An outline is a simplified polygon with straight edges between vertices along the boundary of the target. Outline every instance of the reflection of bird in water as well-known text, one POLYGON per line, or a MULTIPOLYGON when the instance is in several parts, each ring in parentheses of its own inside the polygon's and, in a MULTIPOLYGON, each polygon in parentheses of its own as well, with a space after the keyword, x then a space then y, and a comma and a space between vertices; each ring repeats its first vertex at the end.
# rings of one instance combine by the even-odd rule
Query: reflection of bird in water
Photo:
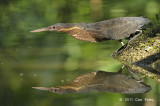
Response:
MULTIPOLYGON (((35 30, 31 31, 32 32, 50 31, 55 31, 64 32, 79 40, 93 42, 101 42, 107 40, 120 40, 126 37, 129 37, 131 33, 135 33, 137 31, 141 31, 141 27, 144 25, 149 23, 150 21, 149 19, 142 17, 119 17, 121 18, 116 18, 103 21, 94 23, 60 23, 53 25, 52 25, 48 27, 35 30)), ((123 43, 122 44, 123 46, 123 43)))
POLYGON ((54 87, 46 88, 48 87, 31 87, 36 89, 50 91, 59 94, 75 93, 79 93, 93 91, 101 91, 108 92, 125 93, 143 93, 147 92, 151 90, 151 87, 142 83, 137 80, 130 77, 131 76, 122 75, 122 74, 118 72, 119 73, 107 72, 100 71, 97 71, 93 72, 81 75, 76 78, 70 83, 62 86, 54 87))

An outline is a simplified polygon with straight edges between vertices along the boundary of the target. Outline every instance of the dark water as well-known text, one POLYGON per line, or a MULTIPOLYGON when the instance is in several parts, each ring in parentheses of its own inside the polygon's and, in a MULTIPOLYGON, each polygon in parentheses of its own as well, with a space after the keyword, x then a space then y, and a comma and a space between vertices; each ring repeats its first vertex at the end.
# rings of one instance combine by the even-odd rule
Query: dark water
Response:
POLYGON ((51 106, 49 105, 58 106, 108 106, 124 106, 131 105, 129 106, 141 105, 148 106, 150 105, 155 106, 160 104, 160 87, 158 82, 149 78, 145 78, 145 83, 152 86, 152 90, 150 92, 142 94, 122 94, 118 93, 96 92, 91 92, 79 94, 70 94, 60 95, 48 92, 32 89, 33 86, 46 86, 46 87, 62 85, 69 82, 79 75, 97 70, 103 70, 107 72, 116 72, 121 67, 121 63, 109 56, 122 45, 117 41, 108 41, 96 44, 97 43, 90 43, 76 40, 69 36, 63 33, 53 32, 30 33, 29 31, 50 25, 61 22, 94 22, 116 17, 129 16, 145 16, 153 20, 155 19, 155 14, 159 13, 160 9, 158 0, 153 1, 149 0, 110 0, 102 1, 104 0, 58 0, 60 1, 52 0, 45 1, 39 0, 34 1, 20 0, 11 1, 7 0, 1 0, 0 3, 0 104, 3 106, 51 106), (150 99, 154 101, 146 101, 150 99))

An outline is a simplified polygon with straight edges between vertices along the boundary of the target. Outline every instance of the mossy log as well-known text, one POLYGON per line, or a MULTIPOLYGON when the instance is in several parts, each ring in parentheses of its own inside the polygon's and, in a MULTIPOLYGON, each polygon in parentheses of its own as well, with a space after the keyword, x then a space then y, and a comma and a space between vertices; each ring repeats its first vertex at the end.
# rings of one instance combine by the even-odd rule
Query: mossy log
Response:
POLYGON ((135 38, 131 41, 130 40, 126 48, 121 50, 113 56, 115 58, 123 64, 125 65, 131 70, 136 73, 138 72, 144 75, 145 76, 150 77, 160 82, 160 24, 156 24, 158 25, 153 25, 148 28, 146 29, 148 30, 144 30, 142 34, 135 38))

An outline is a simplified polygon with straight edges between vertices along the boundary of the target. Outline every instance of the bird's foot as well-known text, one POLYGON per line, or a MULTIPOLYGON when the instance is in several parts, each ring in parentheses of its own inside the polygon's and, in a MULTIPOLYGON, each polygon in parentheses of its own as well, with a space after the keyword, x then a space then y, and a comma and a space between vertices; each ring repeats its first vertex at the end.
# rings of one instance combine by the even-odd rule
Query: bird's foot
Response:
POLYGON ((143 78, 145 77, 140 77, 139 82, 138 80, 139 83, 144 82, 143 78))
POLYGON ((118 53, 120 50, 123 50, 127 47, 124 45, 122 46, 117 50, 110 55, 113 57, 114 57, 114 55, 118 53))
POLYGON ((127 66, 127 68, 129 71, 134 77, 135 78, 140 80, 137 82, 144 82, 143 79, 145 76, 141 76, 137 73, 135 72, 127 66))
POLYGON ((121 40, 121 45, 124 46, 125 45, 121 40))
POLYGON ((137 30, 137 32, 140 32, 132 38, 130 38, 132 39, 128 41, 128 44, 135 40, 135 38, 136 38, 140 35, 142 34, 142 30, 137 30))
POLYGON ((125 65, 121 65, 123 66, 118 70, 118 73, 122 73, 123 68, 124 70, 125 65))

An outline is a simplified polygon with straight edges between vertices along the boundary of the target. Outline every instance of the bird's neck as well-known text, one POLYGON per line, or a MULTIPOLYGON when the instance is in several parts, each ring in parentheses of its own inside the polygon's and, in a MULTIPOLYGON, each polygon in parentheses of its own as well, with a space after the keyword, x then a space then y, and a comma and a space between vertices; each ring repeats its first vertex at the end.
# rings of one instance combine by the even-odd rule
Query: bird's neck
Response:
POLYGON ((70 32, 73 32, 75 30, 82 30, 83 28, 83 26, 79 23, 65 23, 67 24, 63 27, 65 28, 63 28, 58 31, 63 32, 70 34, 70 32))
POLYGON ((81 30, 81 28, 76 26, 72 26, 74 27, 65 28, 60 30, 62 32, 69 33, 69 35, 71 31, 72 32, 75 30, 81 30))
POLYGON ((58 31, 63 32, 64 32, 70 35, 78 34, 80 32, 84 29, 83 26, 78 25, 74 24, 68 24, 67 27, 64 28, 58 31))

